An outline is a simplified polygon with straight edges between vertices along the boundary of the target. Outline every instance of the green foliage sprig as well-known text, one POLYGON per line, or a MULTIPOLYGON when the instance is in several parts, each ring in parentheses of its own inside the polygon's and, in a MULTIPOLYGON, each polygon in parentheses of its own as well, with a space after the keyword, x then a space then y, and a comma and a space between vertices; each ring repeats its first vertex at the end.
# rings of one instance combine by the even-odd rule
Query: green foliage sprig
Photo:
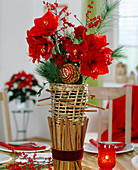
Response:
POLYGON ((104 0, 103 4, 102 5, 102 9, 100 9, 100 14, 102 21, 103 22, 99 23, 95 30, 98 34, 100 31, 100 34, 106 33, 109 29, 113 27, 113 21, 117 19, 117 16, 115 15, 115 11, 118 7, 120 3, 120 0, 117 0, 113 3, 109 3, 109 1, 108 0, 104 0))
POLYGON ((62 81, 59 75, 59 73, 60 69, 55 65, 52 58, 51 58, 47 61, 40 61, 39 65, 38 63, 35 70, 36 73, 45 79, 50 83, 62 83, 62 81))

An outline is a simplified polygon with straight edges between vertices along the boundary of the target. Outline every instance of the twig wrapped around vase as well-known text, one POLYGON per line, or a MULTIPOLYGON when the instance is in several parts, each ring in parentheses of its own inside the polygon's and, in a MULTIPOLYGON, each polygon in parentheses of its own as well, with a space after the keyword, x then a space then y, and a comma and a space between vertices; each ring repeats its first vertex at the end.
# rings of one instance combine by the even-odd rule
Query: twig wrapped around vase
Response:
POLYGON ((56 119, 51 117, 48 117, 49 126, 52 144, 52 150, 54 166, 54 169, 58 170, 59 169, 63 169, 63 166, 66 170, 75 169, 81 170, 82 168, 81 164, 81 160, 83 156, 83 147, 86 131, 88 123, 88 118, 84 117, 84 119, 82 123, 78 120, 75 122, 66 118, 59 121, 56 121, 56 119))

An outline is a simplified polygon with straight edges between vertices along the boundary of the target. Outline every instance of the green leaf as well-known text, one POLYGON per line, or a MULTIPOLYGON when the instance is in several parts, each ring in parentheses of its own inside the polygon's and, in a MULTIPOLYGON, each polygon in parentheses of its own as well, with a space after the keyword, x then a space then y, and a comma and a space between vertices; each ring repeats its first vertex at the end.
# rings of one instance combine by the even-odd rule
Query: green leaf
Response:
POLYGON ((35 105, 36 101, 35 98, 34 100, 33 98, 32 100, 35 105))

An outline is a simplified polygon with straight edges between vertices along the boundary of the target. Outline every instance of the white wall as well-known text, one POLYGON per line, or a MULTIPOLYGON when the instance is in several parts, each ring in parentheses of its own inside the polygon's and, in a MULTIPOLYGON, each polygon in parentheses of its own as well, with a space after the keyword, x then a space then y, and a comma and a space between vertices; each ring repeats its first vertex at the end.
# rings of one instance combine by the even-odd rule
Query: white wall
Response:
MULTIPOLYGON (((9 79, 13 73, 17 73, 19 71, 24 70, 28 73, 34 73, 34 69, 35 65, 28 60, 30 59, 27 55, 28 50, 28 46, 26 42, 26 33, 27 29, 30 29, 33 25, 33 20, 37 17, 41 17, 43 14, 43 0, 0 0, 0 90, 4 89, 4 83, 9 80, 9 79)), ((49 133, 47 120, 47 116, 50 115, 48 111, 51 107, 41 107, 33 106, 34 111, 31 115, 29 121, 28 131, 27 136, 29 137, 38 136, 46 138, 50 138, 49 133)), ((81 5, 83 0, 59 0, 58 2, 61 4, 67 4, 72 15, 69 19, 77 25, 79 24, 73 16, 76 14, 81 20, 81 5)), ((11 102, 10 107, 11 121, 13 133, 13 137, 15 140, 15 127, 13 119, 13 115, 11 113, 11 109, 15 108, 15 104, 11 102)), ((39 80, 42 85, 43 80, 39 76, 35 75, 39 80)), ((49 96, 49 94, 45 93, 43 95, 44 97, 49 96)), ((53 0, 48 2, 54 2, 53 0)))

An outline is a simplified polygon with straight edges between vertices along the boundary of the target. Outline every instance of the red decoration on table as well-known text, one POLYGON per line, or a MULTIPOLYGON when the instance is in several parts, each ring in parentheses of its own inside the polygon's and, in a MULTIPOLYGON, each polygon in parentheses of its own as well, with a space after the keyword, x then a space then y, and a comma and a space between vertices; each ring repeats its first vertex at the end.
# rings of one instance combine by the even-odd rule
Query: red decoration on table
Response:
MULTIPOLYGON (((123 150, 126 145, 124 142, 116 142, 116 143, 110 143, 109 141, 108 143, 110 143, 110 145, 112 145, 115 148, 116 151, 120 151, 123 150)), ((92 139, 89 140, 89 142, 98 148, 100 144, 99 143, 99 142, 92 139)), ((107 143, 107 142, 106 143, 107 143)))
POLYGON ((111 144, 100 143, 98 147, 98 164, 100 168, 100 170, 112 170, 114 167, 116 163, 116 151, 114 147, 115 146, 109 145, 111 144))
MULTIPOLYGON (((11 163, 9 165, 5 165, 5 168, 3 165, 2 169, 7 169, 12 170, 19 169, 22 170, 20 169, 28 170, 26 169, 32 170, 36 169, 40 170, 43 166, 42 163, 40 166, 40 163, 36 161, 37 152, 34 152, 33 154, 33 158, 29 157, 28 154, 24 153, 26 152, 21 152, 17 153, 17 151, 15 151, 12 147, 12 153, 17 154, 17 156, 23 157, 22 158, 23 160, 26 159, 26 162, 22 162, 21 160, 21 162, 11 163)), ((50 161, 51 163, 52 158, 50 157, 49 158, 48 157, 49 163, 45 164, 45 160, 44 159, 43 163, 49 170, 53 170, 52 169, 50 165, 50 161)), ((28 143, 26 144, 32 144, 32 142, 28 143)), ((35 144, 34 142, 33 144, 35 144)))
POLYGON ((98 148, 99 144, 99 142, 92 139, 90 139, 89 142, 98 148))
POLYGON ((7 149, 12 150, 24 150, 29 151, 33 150, 31 151, 37 150, 41 150, 46 149, 46 146, 42 146, 38 147, 40 146, 36 147, 35 145, 35 147, 30 145, 30 144, 27 145, 26 143, 26 146, 19 145, 15 145, 9 144, 2 142, 0 142, 0 145, 7 148, 7 149))
MULTIPOLYGON (((123 142, 125 142, 125 96, 123 96, 121 97, 113 100, 113 116, 112 133, 112 141, 123 142)), ((138 86, 136 85, 132 85, 132 120, 131 137, 131 142, 136 143, 138 143, 138 86)), ((102 133, 101 140, 103 141, 107 141, 108 139, 108 130, 106 130, 102 133)), ((107 105, 107 109, 109 106, 110 105, 107 105)))

